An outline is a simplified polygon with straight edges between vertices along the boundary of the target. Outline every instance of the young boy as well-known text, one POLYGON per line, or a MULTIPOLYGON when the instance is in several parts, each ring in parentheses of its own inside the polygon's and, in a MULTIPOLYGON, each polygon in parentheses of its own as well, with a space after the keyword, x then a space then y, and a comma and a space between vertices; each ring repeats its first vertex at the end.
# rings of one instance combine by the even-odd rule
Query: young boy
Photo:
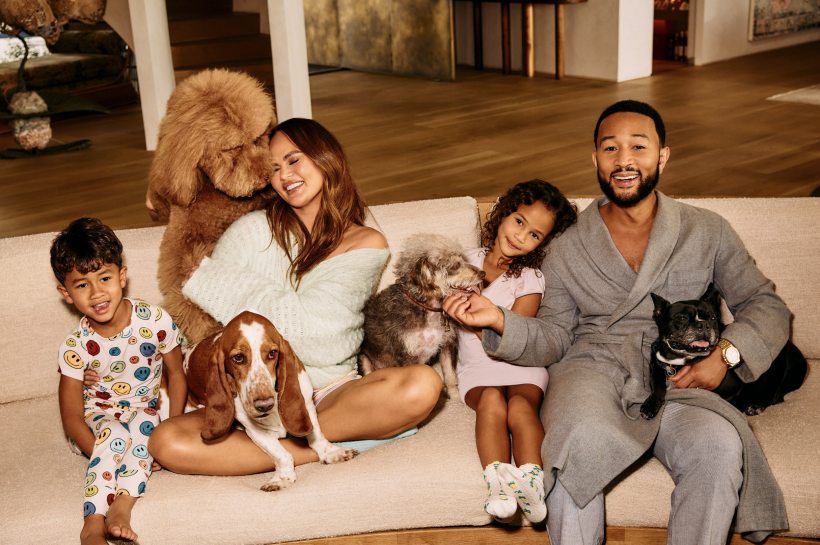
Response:
POLYGON ((138 537, 130 526, 131 511, 137 499, 144 494, 145 484, 154 467, 147 446, 148 437, 160 420, 155 410, 163 366, 167 369, 170 416, 181 415, 187 396, 187 386, 179 344, 179 331, 169 315, 159 307, 123 298, 127 270, 122 265, 122 245, 112 230, 94 218, 83 218, 73 222, 56 237, 51 248, 51 265, 60 285, 56 288, 62 296, 84 314, 77 327, 66 337, 59 350, 59 402, 64 429, 69 437, 90 459, 84 487, 84 525, 81 535, 82 545, 107 544, 106 537, 131 541, 138 537), (83 373, 87 368, 96 371, 102 378, 96 385, 83 387, 83 373))

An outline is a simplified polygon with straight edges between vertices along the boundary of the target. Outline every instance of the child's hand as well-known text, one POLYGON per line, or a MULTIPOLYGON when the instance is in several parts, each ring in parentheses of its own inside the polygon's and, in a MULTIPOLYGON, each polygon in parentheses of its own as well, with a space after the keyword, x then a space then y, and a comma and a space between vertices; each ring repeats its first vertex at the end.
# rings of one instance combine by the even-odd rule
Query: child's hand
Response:
POLYGON ((84 374, 83 382, 84 386, 89 387, 95 386, 99 384, 100 378, 98 374, 94 370, 90 369, 85 369, 84 374))
POLYGON ((486 297, 475 294, 468 296, 457 294, 445 298, 442 305, 443 309, 451 317, 463 325, 478 328, 488 327, 494 329, 497 333, 502 334, 504 325, 504 313, 486 297))

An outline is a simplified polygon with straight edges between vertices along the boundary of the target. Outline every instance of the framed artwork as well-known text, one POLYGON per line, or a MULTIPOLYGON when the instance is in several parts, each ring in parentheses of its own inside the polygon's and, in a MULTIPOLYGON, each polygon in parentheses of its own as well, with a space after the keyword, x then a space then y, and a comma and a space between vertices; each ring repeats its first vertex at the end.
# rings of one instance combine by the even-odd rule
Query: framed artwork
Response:
POLYGON ((820 0, 750 0, 750 24, 748 40, 752 41, 797 32, 814 28, 820 28, 820 0))

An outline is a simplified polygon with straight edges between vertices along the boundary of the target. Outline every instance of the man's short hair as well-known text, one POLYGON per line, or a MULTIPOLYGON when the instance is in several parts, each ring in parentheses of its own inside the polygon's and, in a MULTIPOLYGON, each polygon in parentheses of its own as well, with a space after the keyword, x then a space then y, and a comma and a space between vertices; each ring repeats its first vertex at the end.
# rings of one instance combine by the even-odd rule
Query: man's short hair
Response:
POLYGON ((664 123, 659 113, 653 107, 646 103, 633 100, 623 100, 612 105, 605 109, 599 118, 594 131, 594 143, 597 149, 597 142, 600 126, 603 120, 613 114, 624 112, 637 113, 649 117, 653 120, 656 131, 659 137, 661 147, 665 147, 665 139, 666 135, 664 123))
POLYGON ((75 269, 81 274, 85 274, 98 270, 107 263, 113 263, 122 269, 122 256, 123 246, 111 228, 103 224, 98 218, 81 218, 74 221, 57 235, 52 244, 50 251, 52 270, 62 286, 67 276, 75 269))

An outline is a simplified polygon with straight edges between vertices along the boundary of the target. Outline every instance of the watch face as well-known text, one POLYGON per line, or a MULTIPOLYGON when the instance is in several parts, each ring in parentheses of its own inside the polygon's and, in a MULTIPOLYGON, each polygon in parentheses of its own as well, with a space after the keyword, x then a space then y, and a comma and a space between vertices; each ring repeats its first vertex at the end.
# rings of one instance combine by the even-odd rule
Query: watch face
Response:
POLYGON ((740 361, 740 357, 738 349, 733 346, 725 350, 725 356, 728 362, 732 364, 736 364, 740 361))

